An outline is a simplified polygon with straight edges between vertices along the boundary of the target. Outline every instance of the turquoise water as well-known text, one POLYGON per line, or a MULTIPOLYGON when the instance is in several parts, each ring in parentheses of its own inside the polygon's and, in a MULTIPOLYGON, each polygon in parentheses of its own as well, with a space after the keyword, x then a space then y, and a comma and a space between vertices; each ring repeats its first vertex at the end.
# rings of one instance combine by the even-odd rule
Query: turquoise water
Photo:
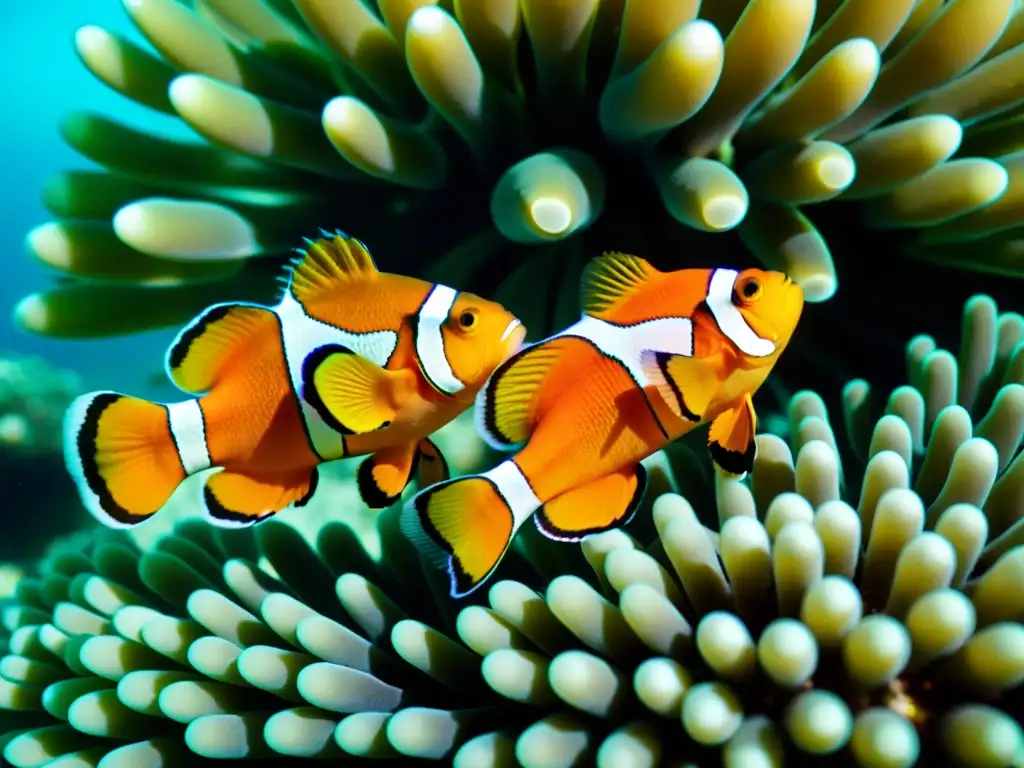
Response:
POLYGON ((129 391, 145 387, 147 377, 161 368, 163 352, 175 332, 171 329, 122 338, 82 341, 41 338, 19 330, 6 320, 16 303, 26 294, 47 287, 46 269, 25 255, 24 236, 33 227, 52 219, 39 200, 44 184, 62 169, 91 168, 91 164, 62 142, 58 129, 61 118, 70 110, 82 109, 115 115, 131 125, 157 127, 178 136, 185 131, 171 121, 124 98, 95 79, 81 63, 72 47, 75 30, 85 24, 96 24, 139 40, 120 2, 92 0, 57 0, 45 3, 5 3, 0 31, 0 70, 3 74, 3 116, 0 120, 0 251, 3 255, 4 272, 0 287, 0 350, 42 355, 58 366, 72 368, 84 376, 86 388, 123 388, 129 391))

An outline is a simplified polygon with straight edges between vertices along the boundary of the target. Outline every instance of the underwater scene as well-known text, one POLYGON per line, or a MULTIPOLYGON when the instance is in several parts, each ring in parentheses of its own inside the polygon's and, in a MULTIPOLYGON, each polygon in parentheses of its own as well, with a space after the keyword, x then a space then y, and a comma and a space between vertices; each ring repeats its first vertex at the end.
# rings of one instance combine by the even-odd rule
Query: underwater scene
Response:
POLYGON ((0 765, 22 768, 152 768, 326 764, 638 768, 823 766, 1024 768, 1024 2, 1013 0, 62 0, 4 5, 0 44, 5 77, 0 232, 7 265, 0 330, 0 644, 0 765))

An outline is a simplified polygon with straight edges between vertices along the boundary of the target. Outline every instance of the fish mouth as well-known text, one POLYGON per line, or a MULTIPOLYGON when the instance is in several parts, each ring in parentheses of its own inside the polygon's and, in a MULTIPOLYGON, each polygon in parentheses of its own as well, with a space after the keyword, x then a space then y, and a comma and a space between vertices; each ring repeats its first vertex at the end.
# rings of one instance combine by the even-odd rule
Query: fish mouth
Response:
POLYGON ((503 333, 500 340, 501 342, 505 342, 516 329, 522 326, 521 320, 514 318, 509 323, 503 333))
POLYGON ((506 328, 499 343, 506 359, 519 352, 523 347, 526 335, 526 327, 517 319, 513 319, 506 328))

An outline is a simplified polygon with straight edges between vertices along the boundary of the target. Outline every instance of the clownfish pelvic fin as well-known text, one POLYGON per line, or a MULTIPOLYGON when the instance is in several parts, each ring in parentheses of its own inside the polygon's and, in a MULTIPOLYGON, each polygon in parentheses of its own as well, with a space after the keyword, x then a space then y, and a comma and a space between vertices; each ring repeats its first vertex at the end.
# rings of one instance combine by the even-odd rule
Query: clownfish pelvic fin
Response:
POLYGON ((369 509, 383 509, 389 507, 399 499, 415 473, 421 489, 449 479, 449 469, 443 454, 430 439, 424 438, 417 442, 391 447, 372 454, 362 461, 357 472, 357 485, 362 499, 369 509))
POLYGON ((714 461, 725 473, 741 477, 752 470, 756 452, 756 415, 750 395, 746 395, 742 400, 729 410, 718 415, 712 422, 708 438, 709 453, 714 461))

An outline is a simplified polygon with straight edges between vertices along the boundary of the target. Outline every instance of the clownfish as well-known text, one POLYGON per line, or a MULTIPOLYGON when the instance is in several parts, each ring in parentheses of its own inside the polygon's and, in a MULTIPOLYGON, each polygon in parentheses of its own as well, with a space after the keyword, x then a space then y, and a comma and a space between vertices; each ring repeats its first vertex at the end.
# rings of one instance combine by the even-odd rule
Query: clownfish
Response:
POLYGON ((494 369, 522 345, 526 328, 502 306, 467 292, 405 276, 379 272, 365 244, 342 233, 310 241, 288 268, 282 298, 274 308, 236 302, 208 307, 178 334, 166 354, 166 371, 174 384, 194 398, 166 405, 113 392, 93 392, 75 399, 64 421, 65 461, 87 509, 104 524, 120 529, 143 522, 159 510, 186 477, 215 467, 203 486, 205 514, 222 527, 246 527, 287 508, 304 506, 315 492, 320 462, 366 455, 357 472, 359 490, 368 507, 380 509, 395 502, 416 472, 421 488, 449 477, 447 463, 428 436, 473 405, 474 397, 494 369))
POLYGON ((757 270, 697 269, 661 272, 639 257, 610 252, 591 261, 583 272, 581 291, 582 318, 569 328, 521 350, 499 366, 477 396, 475 418, 482 437, 494 448, 517 453, 484 473, 445 481, 420 491, 402 509, 402 529, 430 563, 448 570, 452 597, 463 597, 481 585, 497 567, 519 529, 531 516, 542 533, 555 540, 570 541, 628 523, 647 489, 642 460, 703 423, 711 422, 708 442, 711 459, 728 474, 741 476, 751 469, 754 460, 756 419, 751 397, 768 376, 796 328, 803 306, 803 290, 782 273, 757 270))

